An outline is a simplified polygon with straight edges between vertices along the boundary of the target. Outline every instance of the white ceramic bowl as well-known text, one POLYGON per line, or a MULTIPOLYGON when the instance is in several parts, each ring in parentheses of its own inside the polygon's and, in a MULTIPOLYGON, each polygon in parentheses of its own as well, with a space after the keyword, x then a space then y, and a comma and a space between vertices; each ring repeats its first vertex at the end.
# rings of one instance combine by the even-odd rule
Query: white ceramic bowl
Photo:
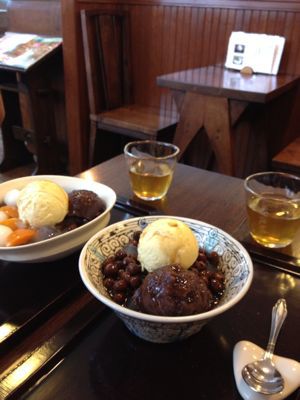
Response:
POLYGON ((15 179, 0 184, 0 203, 3 202, 4 197, 7 192, 12 189, 21 189, 27 184, 32 181, 46 179, 54 182, 60 185, 68 192, 81 189, 89 190, 94 192, 106 203, 106 210, 99 216, 87 223, 75 229, 57 236, 42 241, 29 244, 11 247, 0 247, 0 259, 8 261, 29 263, 30 262, 39 262, 52 261, 66 256, 81 248, 88 239, 108 224, 110 217, 110 211, 114 205, 116 200, 116 193, 109 187, 100 183, 76 177, 53 175, 34 175, 15 179))
POLYGON ((196 333, 212 318, 228 310, 241 300, 248 290, 253 279, 253 266, 250 256, 241 244, 225 232, 213 226, 197 220, 166 216, 149 216, 145 217, 129 219, 106 227, 91 238, 85 245, 80 254, 79 267, 81 277, 88 290, 98 299, 113 310, 124 323, 130 331, 141 338, 152 342, 165 343, 184 339, 196 333), (119 305, 111 300, 102 283, 103 278, 99 265, 109 256, 128 243, 134 231, 139 230, 159 218, 176 218, 186 223, 193 231, 198 241, 199 246, 209 251, 216 251, 220 257, 220 269, 224 272, 226 288, 221 300, 217 307, 207 312, 194 315, 178 317, 168 317, 151 315, 131 310, 119 305))

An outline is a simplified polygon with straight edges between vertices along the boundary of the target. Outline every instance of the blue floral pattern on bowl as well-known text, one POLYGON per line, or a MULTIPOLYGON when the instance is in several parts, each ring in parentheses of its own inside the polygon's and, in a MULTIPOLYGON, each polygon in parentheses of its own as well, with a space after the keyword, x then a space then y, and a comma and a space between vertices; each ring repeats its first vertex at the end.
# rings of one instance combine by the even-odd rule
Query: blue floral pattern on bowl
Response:
POLYGON ((81 276, 86 286, 96 297, 114 310, 118 316, 132 333, 148 341, 163 343, 184 339, 200 331, 203 325, 213 317, 223 312, 238 302, 246 293, 251 283, 253 274, 253 267, 250 257, 242 245, 225 232, 211 225, 195 220, 180 217, 160 216, 149 216, 145 217, 129 219, 107 227, 91 238, 82 251, 80 259, 80 270, 81 276), (128 244, 134 232, 141 229, 158 218, 176 218, 186 223, 191 229, 195 235, 200 247, 208 251, 216 251, 220 257, 220 269, 224 272, 226 289, 217 307, 205 313, 190 316, 178 317, 165 317, 149 315, 130 310, 115 303, 111 300, 102 282, 103 278, 100 267, 101 263, 108 257, 128 244))

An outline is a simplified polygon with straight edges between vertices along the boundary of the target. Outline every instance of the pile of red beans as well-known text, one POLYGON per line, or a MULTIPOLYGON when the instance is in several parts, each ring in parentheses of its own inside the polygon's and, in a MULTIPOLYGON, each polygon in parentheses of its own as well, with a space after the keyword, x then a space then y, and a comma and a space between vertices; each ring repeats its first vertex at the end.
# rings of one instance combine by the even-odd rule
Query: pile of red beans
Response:
POLYGON ((142 282, 144 275, 142 272, 140 263, 137 259, 137 248, 139 237, 141 233, 139 230, 133 233, 133 238, 130 244, 131 249, 130 253, 125 249, 116 251, 115 255, 108 258, 102 263, 102 272, 104 276, 103 283, 110 295, 113 301, 119 304, 125 304, 142 282), (131 250, 135 248, 135 252, 131 250))
MULTIPOLYGON (((126 305, 130 300, 134 292, 141 284, 147 272, 142 272, 141 266, 137 258, 137 247, 139 238, 141 231, 136 231, 133 235, 130 245, 121 250, 118 250, 114 255, 109 257, 102 263, 101 267, 104 278, 103 283, 113 301, 119 304, 126 305), (130 246, 130 251, 126 250, 130 246), (131 251, 134 247, 135 251, 131 251)), ((197 259, 190 268, 199 274, 207 286, 214 296, 214 304, 217 304, 224 291, 225 286, 224 281, 224 274, 217 269, 219 264, 219 257, 216 252, 206 253, 203 249, 199 249, 199 253, 197 259)))

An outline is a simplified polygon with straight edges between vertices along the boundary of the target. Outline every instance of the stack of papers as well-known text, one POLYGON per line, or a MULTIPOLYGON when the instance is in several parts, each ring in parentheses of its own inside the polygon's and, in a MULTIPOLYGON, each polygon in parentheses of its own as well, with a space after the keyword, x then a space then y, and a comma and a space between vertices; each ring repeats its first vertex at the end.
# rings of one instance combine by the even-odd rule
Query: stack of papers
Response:
POLYGON ((52 37, 40 36, 33 34, 27 34, 11 32, 6 32, 0 39, 0 65, 14 67, 26 70, 62 43, 62 37, 52 37))
POLYGON ((229 41, 225 67, 238 70, 248 67, 252 68, 253 72, 277 75, 285 43, 285 38, 280 36, 273 35, 239 32, 232 32, 229 41))

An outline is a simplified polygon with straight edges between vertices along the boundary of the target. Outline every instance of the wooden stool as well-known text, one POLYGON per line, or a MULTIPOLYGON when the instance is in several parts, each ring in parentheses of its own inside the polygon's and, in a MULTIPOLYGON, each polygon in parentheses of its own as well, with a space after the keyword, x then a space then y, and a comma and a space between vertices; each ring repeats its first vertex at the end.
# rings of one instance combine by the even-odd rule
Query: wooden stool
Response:
POLYGON ((281 170, 287 172, 295 173, 300 174, 300 137, 299 137, 288 145, 275 156, 272 160, 272 166, 277 170, 281 170))

